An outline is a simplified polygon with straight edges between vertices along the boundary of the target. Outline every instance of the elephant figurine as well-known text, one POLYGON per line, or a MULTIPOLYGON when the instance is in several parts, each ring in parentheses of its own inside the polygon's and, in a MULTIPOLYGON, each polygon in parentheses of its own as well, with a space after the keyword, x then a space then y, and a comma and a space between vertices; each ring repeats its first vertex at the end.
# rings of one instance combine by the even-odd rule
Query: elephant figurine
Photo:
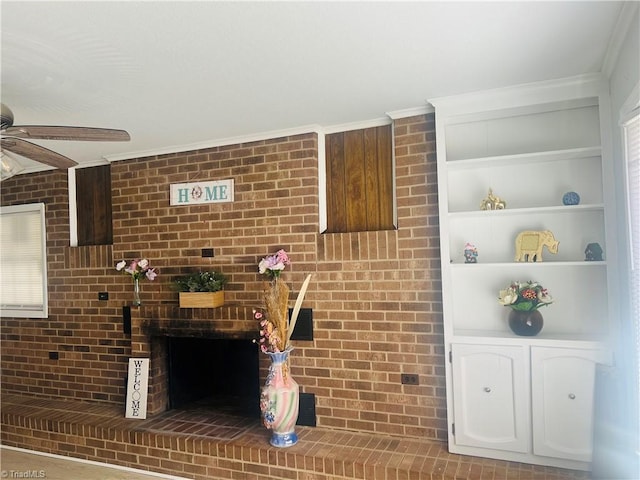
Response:
POLYGON ((488 196, 483 199, 480 206, 480 210, 501 210, 506 208, 506 202, 499 197, 494 195, 491 187, 488 192, 488 196))
POLYGON ((523 231, 518 234, 515 241, 515 247, 516 251, 515 262, 542 262, 542 250, 545 245, 550 253, 557 254, 559 243, 554 237, 553 233, 548 230, 543 231, 523 231))

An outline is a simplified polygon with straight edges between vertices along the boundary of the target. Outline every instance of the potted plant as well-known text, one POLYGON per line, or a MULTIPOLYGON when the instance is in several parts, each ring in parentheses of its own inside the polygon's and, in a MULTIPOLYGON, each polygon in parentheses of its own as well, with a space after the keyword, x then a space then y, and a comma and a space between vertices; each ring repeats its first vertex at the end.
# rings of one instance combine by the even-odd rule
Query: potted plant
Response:
POLYGON ((539 283, 531 281, 526 282, 514 281, 505 289, 500 291, 498 301, 501 305, 510 307, 509 319, 509 326, 515 334, 523 336, 533 336, 539 333, 543 326, 544 320, 539 310, 541 307, 550 305, 553 301, 547 289, 543 287, 539 283))
POLYGON ((226 276, 219 272, 213 271, 201 271, 178 277, 173 281, 179 292, 180 308, 214 308, 224 305, 224 286, 227 282, 226 276))

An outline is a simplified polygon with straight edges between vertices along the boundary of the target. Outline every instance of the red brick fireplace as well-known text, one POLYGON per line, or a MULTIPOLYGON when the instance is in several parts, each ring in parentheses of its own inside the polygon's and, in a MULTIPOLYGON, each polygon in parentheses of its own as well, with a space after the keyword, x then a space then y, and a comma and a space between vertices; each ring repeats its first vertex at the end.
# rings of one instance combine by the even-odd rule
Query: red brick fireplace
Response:
MULTIPOLYGON (((175 305, 161 306, 144 306, 131 308, 131 334, 132 356, 150 358, 148 414, 152 415, 166 410, 170 408, 169 382, 169 343, 171 338, 190 339, 242 340, 249 342, 257 337, 257 327, 254 323, 251 306, 227 305, 213 309, 182 309, 175 305)), ((255 346, 256 354, 259 348, 255 346)))
POLYGON ((49 319, 1 318, 2 392, 68 400, 87 400, 120 406, 124 404, 128 358, 149 356, 151 364, 149 415, 167 409, 165 333, 176 327, 187 332, 208 331, 252 335, 256 332, 249 305, 261 305, 262 283, 256 269, 260 258, 284 247, 294 262, 284 275, 295 292, 309 272, 314 274, 303 307, 313 309, 314 340, 296 341, 290 369, 305 393, 315 395, 317 427, 442 440, 447 438, 441 296, 434 114, 427 114, 393 120, 397 229, 335 234, 320 232, 320 134, 313 132, 252 142, 113 162, 110 166, 113 215, 113 244, 69 247, 69 182, 65 172, 51 171, 16 176, 2 182, 1 205, 41 202, 46 203, 49 319), (199 269, 218 269, 230 277, 225 293, 229 305, 215 311, 178 309, 178 295, 172 287, 173 277, 199 269), (235 194, 233 203, 176 207, 169 204, 169 188, 172 183, 234 178, 235 194), (161 273, 154 282, 142 282, 142 308, 132 310, 132 336, 123 331, 122 307, 131 302, 132 280, 114 270, 118 260, 147 257, 161 273), (417 374, 419 385, 402 385, 401 374, 417 374), (204 249, 214 249, 215 257, 201 257, 204 249))

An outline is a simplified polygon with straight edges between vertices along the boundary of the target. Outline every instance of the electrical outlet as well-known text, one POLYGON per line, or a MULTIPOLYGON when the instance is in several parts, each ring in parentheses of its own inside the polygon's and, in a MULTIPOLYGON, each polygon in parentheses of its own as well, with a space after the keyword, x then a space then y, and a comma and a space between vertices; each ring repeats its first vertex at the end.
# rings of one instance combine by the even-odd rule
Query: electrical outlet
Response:
POLYGON ((401 374, 401 383, 407 385, 418 385, 419 383, 419 376, 416 374, 401 374))
POLYGON ((109 299, 109 295, 108 292, 99 292, 98 295, 98 300, 104 301, 109 299))

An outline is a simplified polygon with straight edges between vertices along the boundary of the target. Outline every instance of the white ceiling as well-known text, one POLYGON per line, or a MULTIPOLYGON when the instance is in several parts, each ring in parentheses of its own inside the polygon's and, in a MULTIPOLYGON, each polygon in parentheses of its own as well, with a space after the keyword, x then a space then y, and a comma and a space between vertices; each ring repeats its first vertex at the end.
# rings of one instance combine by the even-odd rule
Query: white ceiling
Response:
MULTIPOLYGON (((16 124, 73 125, 127 129, 133 139, 126 143, 41 141, 37 142, 84 164, 106 163, 104 158, 126 158, 218 143, 223 140, 315 125, 323 127, 377 119, 389 112, 425 106, 428 98, 600 71, 622 7, 622 2, 279 2, 148 1, 138 2, 41 2, 1 1, 1 100, 13 110, 16 124)), ((28 170, 38 164, 23 161, 28 170)))

